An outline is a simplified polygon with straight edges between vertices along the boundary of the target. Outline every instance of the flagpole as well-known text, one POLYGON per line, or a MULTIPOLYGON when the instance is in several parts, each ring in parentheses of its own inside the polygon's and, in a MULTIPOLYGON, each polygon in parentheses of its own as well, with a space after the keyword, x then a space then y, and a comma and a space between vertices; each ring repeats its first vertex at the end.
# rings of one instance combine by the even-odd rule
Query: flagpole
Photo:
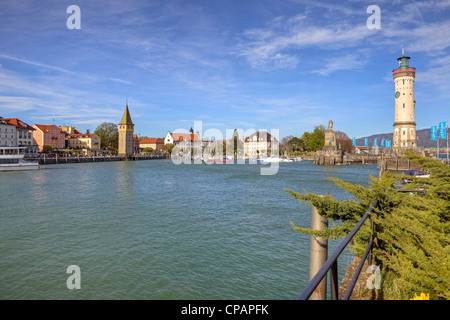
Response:
POLYGON ((437 140, 436 138, 437 142, 437 159, 440 160, 439 153, 439 137, 440 133, 441 132, 437 133, 437 140))
POLYGON ((446 129, 444 130, 446 130, 445 134, 446 132, 447 146, 446 155, 447 161, 447 165, 449 165, 449 161, 448 156, 449 152, 448 139, 448 119, 446 122, 446 129))

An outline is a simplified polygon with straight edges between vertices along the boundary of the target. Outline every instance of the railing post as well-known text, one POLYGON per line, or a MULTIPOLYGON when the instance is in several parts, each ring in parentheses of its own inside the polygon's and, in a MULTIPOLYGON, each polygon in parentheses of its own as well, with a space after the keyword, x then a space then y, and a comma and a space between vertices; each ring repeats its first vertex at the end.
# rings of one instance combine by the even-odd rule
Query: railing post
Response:
MULTIPOLYGON (((373 218, 371 218, 370 221, 370 228, 371 232, 369 238, 369 242, 373 242, 374 224, 373 218)), ((371 266, 372 264, 372 247, 371 245, 368 255, 368 265, 371 266)))
POLYGON ((330 272, 330 284, 331 296, 331 300, 337 300, 339 299, 338 290, 339 289, 338 284, 338 264, 337 260, 336 260, 331 267, 330 272))
MULTIPOLYGON (((318 271, 319 271, 326 261, 327 257, 328 241, 318 237, 311 235, 310 238, 310 279, 311 281, 318 271)), ((328 220, 320 215, 316 207, 311 204, 311 222, 310 222, 312 230, 322 230, 328 228, 328 220)), ((324 277, 311 295, 309 299, 312 300, 326 300, 327 277, 324 277)))

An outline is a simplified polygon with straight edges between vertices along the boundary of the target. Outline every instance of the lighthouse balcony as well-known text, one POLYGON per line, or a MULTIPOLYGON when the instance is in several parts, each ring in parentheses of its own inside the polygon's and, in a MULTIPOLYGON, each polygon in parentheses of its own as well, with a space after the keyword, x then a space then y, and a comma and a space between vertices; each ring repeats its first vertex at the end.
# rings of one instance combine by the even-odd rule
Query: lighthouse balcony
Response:
POLYGON ((393 75, 400 73, 407 72, 411 72, 415 73, 415 68, 411 67, 406 67, 408 68, 402 68, 394 69, 393 71, 393 75))

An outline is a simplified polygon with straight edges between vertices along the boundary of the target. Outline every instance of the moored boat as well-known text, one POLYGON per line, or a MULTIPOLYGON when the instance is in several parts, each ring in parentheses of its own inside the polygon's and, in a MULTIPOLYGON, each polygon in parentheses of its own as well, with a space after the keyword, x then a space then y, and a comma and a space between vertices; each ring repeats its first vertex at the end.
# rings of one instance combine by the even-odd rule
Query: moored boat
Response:
POLYGON ((402 173, 406 176, 410 176, 424 178, 428 178, 430 175, 426 172, 418 170, 406 170, 402 173))
POLYGON ((283 161, 278 157, 274 157, 273 156, 269 157, 260 159, 262 164, 266 163, 279 162, 283 161))
POLYGON ((0 172, 11 171, 20 171, 35 170, 39 169, 39 165, 38 161, 31 161, 24 158, 25 154, 24 152, 27 147, 0 147, 0 172))

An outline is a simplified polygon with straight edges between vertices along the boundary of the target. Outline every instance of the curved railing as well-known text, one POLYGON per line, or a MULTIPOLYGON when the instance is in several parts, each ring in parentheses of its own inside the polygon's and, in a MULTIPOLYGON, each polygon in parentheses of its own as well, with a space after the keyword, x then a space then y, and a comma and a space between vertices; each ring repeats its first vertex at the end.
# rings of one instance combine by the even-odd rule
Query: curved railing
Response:
MULTIPOLYGON (((331 300, 338 300, 338 288, 337 265, 337 259, 363 224, 370 216, 370 214, 378 204, 378 200, 375 200, 363 216, 348 235, 343 240, 338 246, 331 257, 327 259, 327 260, 322 267, 311 280, 307 286, 298 297, 297 300, 307 300, 311 295, 322 280, 330 270, 330 274, 331 300)), ((373 221, 370 217, 371 225, 371 232, 367 247, 352 278, 343 299, 344 301, 349 299, 367 257, 369 257, 369 265, 371 265, 371 256, 373 237, 373 221)))

